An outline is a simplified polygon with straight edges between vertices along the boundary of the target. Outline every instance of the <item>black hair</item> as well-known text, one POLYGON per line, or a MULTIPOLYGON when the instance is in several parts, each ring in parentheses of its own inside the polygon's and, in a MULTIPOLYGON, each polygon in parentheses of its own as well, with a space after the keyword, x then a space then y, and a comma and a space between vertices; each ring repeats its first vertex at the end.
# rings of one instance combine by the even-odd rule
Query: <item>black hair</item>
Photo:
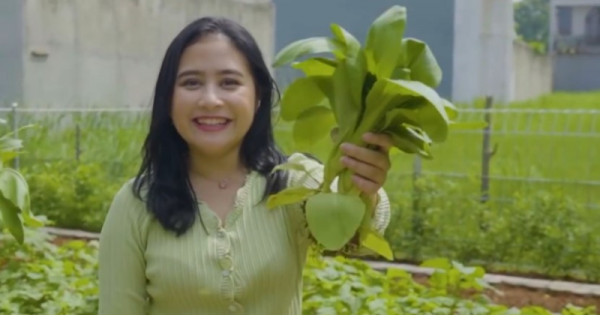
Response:
POLYGON ((244 27, 229 19, 218 17, 203 17, 187 25, 174 39, 169 46, 163 60, 155 87, 150 125, 142 150, 142 163, 134 181, 133 190, 136 197, 145 201, 148 210, 166 230, 174 232, 179 236, 185 233, 194 223, 199 213, 196 196, 193 190, 188 173, 188 163, 189 150, 187 144, 174 127, 170 115, 175 84, 181 55, 187 47, 198 42, 203 36, 211 34, 221 34, 227 36, 235 46, 247 59, 255 83, 257 98, 260 102, 254 120, 241 145, 240 156, 242 163, 249 169, 266 176, 267 182, 263 199, 286 188, 288 172, 280 171, 271 174, 273 168, 287 160, 286 156, 276 147, 273 131, 272 106, 280 96, 277 86, 269 71, 258 45, 253 37, 244 27), (142 198, 142 189, 146 189, 146 197, 142 198))

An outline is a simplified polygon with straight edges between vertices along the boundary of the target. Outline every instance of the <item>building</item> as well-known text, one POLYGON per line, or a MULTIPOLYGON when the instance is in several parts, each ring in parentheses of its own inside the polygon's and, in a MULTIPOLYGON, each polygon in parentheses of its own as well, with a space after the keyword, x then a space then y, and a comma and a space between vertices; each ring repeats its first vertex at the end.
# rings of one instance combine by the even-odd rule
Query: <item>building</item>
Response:
MULTIPOLYGON (((0 102, 3 106, 15 102, 32 107, 107 107, 146 106, 150 103, 157 72, 167 44, 187 22, 204 15, 219 15, 231 17, 247 27, 257 39, 269 63, 277 51, 293 41, 313 36, 330 35, 330 23, 338 23, 362 41, 374 19, 394 4, 405 6, 409 12, 405 35, 423 40, 430 46, 442 69, 444 76, 438 91, 441 95, 456 102, 467 102, 489 95, 499 102, 534 97, 548 91, 542 78, 553 77, 539 70, 547 67, 514 43, 512 2, 504 0, 373 0, 367 1, 345 0, 152 0, 127 0, 112 2, 101 0, 1 0, 0 8, 0 102)), ((282 88, 298 73, 289 69, 277 69, 275 75, 282 88)))
POLYGON ((554 90, 563 91, 579 91, 600 90, 600 0, 551 0, 550 39, 549 45, 551 53, 554 57, 554 90))
POLYGON ((91 0, 0 0, 0 106, 8 106, 13 102, 18 102, 20 106, 33 107, 73 108, 94 106, 108 108, 149 106, 158 71, 167 46, 177 33, 189 22, 205 15, 216 15, 229 17, 243 24, 254 34, 268 61, 272 59, 274 7, 270 0, 151 0, 121 0, 117 1, 91 0))

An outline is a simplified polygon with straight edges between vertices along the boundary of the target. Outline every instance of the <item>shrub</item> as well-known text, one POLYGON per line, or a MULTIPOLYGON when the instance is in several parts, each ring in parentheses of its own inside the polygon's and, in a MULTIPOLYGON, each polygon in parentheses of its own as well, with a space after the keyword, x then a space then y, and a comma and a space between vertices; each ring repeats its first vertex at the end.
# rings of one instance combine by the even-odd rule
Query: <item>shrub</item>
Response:
POLYGON ((437 256, 446 257, 469 264, 481 264, 488 269, 530 272, 556 277, 570 277, 593 281, 600 281, 600 256, 593 254, 600 252, 600 240, 596 235, 600 220, 594 216, 594 212, 559 191, 520 190, 510 201, 498 200, 481 203, 476 196, 466 194, 463 188, 471 183, 459 183, 437 177, 421 177, 414 188, 405 183, 394 183, 396 189, 392 196, 396 210, 386 236, 391 240, 397 258, 420 261, 437 256))
POLYGON ((125 180, 122 176, 112 176, 105 164, 95 163, 74 163, 70 161, 65 160, 38 164, 25 168, 23 172, 30 185, 32 205, 36 213, 44 215, 56 225, 63 228, 78 229, 95 232, 100 231, 104 219, 114 195, 125 180))

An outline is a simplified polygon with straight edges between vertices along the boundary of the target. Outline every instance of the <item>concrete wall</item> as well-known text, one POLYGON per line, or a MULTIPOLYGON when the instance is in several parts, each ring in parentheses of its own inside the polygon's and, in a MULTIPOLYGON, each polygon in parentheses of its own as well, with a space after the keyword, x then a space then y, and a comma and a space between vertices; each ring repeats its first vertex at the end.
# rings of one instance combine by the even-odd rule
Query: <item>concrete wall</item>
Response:
POLYGON ((554 55, 554 90, 559 91, 587 91, 600 90, 600 55, 554 55))
POLYGON ((455 40, 454 51, 454 70, 452 99, 456 102, 471 102, 475 99, 492 95, 497 102, 506 103, 512 100, 514 93, 512 79, 514 29, 513 8, 512 1, 500 0, 456 0, 454 11, 455 16, 454 33, 455 40))
POLYGON ((513 47, 513 80, 514 92, 512 100, 517 101, 522 101, 538 97, 552 92, 553 80, 553 58, 549 55, 542 55, 536 54, 527 44, 515 39, 513 47))
MULTIPOLYGON (((330 23, 338 23, 363 42, 369 27, 375 18, 393 5, 401 5, 407 7, 408 13, 408 23, 405 35, 425 41, 431 48, 442 68, 444 75, 443 81, 438 89, 439 93, 446 97, 450 97, 452 90, 453 67, 454 25, 454 0, 310 0, 274 0, 276 7, 276 47, 277 51, 292 42, 301 39, 314 36, 331 36, 330 23)), ((280 68, 276 72, 277 79, 282 88, 296 76, 296 72, 289 69, 280 68)))
POLYGON ((22 16, 23 8, 23 0, 1 0, 0 3, 0 107, 4 107, 8 106, 13 102, 20 100, 22 93, 23 70, 21 60, 23 44, 22 38, 23 28, 22 16))
MULTIPOLYGON (((230 17, 247 27, 256 38, 270 64, 272 60, 274 9, 269 1, 242 2, 231 0, 120 0, 116 1, 98 0, 19 0, 25 3, 25 42, 23 54, 24 86, 23 99, 26 106, 47 107, 70 107, 93 106, 109 107, 132 106, 147 106, 151 100, 151 94, 165 49, 176 34, 189 22, 202 16, 217 15, 230 17)), ((18 61, 13 57, 11 62, 18 61)))

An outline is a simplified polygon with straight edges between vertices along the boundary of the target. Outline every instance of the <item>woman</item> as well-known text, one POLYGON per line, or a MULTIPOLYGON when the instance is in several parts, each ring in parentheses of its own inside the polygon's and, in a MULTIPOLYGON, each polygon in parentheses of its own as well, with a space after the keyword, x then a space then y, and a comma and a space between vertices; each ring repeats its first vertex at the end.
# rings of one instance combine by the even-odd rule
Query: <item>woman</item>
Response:
MULTIPOLYGON (((239 314, 268 315, 301 314, 302 290, 302 272, 310 241, 302 211, 298 205, 287 209, 266 210, 265 199, 289 185, 319 186, 313 178, 322 179, 323 166, 302 154, 294 154, 287 158, 274 144, 271 110, 275 85, 253 37, 241 26, 227 19, 203 18, 190 24, 176 37, 167 50, 156 84, 150 127, 144 146, 143 162, 136 178, 124 185, 114 198, 101 233, 100 246, 100 315, 143 315, 239 314), (288 160, 304 163, 311 171, 311 176, 298 172, 277 172, 270 176, 273 167, 288 160)), ((346 166, 355 172, 355 182, 363 192, 373 197, 375 208, 374 225, 382 233, 389 220, 389 205, 382 187, 390 165, 388 158, 389 139, 383 135, 366 134, 365 140, 381 149, 376 151, 348 145, 344 147, 346 166)))

